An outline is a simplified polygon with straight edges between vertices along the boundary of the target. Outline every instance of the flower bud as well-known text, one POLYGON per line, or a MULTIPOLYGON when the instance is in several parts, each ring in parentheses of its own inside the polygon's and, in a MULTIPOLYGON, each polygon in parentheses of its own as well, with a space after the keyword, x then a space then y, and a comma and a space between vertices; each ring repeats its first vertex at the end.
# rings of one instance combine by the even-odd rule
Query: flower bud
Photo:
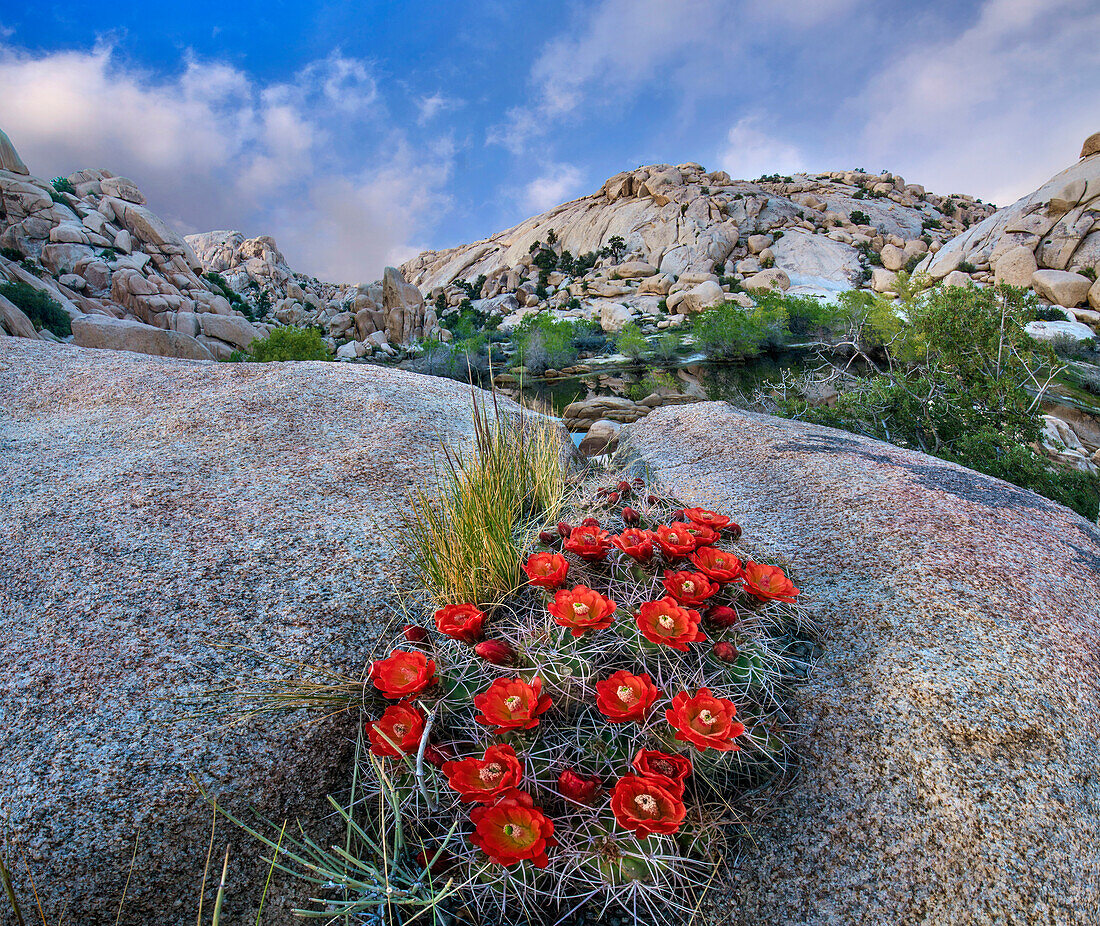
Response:
POLYGON ((673 512, 669 517, 669 523, 678 522, 682 522, 686 521, 686 517, 682 508, 673 512))
POLYGON ((603 785, 602 779, 597 775, 584 775, 568 768, 561 772, 558 780, 559 792, 568 799, 581 803, 588 804, 592 802, 603 785))
POLYGON ((622 509, 622 518, 624 523, 629 526, 634 526, 640 523, 641 518, 638 512, 629 506, 622 509))
POLYGON ((657 496, 651 494, 647 496, 647 504, 654 505, 658 504, 659 500, 657 496))
POLYGON ((545 545, 551 545, 556 543, 560 538, 557 533, 550 531, 542 531, 539 535, 540 542, 545 545))
POLYGON ((644 478, 640 477, 635 477, 632 481, 634 487, 639 488, 644 486, 645 482, 644 478))
POLYGON ((742 529, 740 525, 732 521, 724 528, 724 532, 728 533, 732 538, 735 541, 739 540, 742 535, 742 529))
POLYGON ((632 491, 630 483, 626 481, 620 481, 615 489, 620 495, 625 496, 629 495, 632 491))
POLYGON ((603 487, 597 490, 597 497, 603 498, 609 495, 611 491, 611 488, 603 487))
POLYGON ((424 757, 427 762, 432 765, 440 768, 444 762, 449 761, 455 758, 455 752, 451 747, 445 744, 436 744, 430 743, 425 747, 424 757))
POLYGON ((404 626, 402 630, 404 636, 407 641, 411 643, 421 643, 428 639, 429 635, 429 631, 422 626, 409 624, 404 626))
POLYGON ((599 528, 600 526, 599 521, 593 517, 589 517, 582 520, 581 525, 583 527, 592 527, 599 528))
POLYGON ((713 625, 720 628, 727 628, 732 626, 739 622, 740 616, 736 609, 727 606, 715 605, 706 609, 703 616, 713 625))
POLYGON ((506 643, 496 640, 486 640, 474 646, 475 653, 489 663, 496 665, 503 665, 512 661, 516 655, 514 649, 506 643))
POLYGON ((567 522, 562 521, 557 523, 557 530, 560 536, 564 538, 569 538, 572 528, 567 522))
POLYGON ((616 492, 611 492, 608 497, 608 501, 612 504, 617 504, 620 498, 620 493, 616 492))
POLYGON ((739 657, 739 652, 735 646, 725 641, 719 641, 714 644, 712 648, 713 654, 720 660, 731 663, 736 661, 739 657))

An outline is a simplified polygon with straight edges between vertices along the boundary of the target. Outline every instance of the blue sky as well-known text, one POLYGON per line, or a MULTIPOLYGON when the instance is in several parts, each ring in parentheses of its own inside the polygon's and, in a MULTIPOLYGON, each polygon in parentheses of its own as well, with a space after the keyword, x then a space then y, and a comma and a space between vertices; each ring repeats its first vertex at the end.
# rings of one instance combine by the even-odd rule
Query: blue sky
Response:
POLYGON ((135 179, 155 209, 186 232, 228 227, 274 236, 294 267, 328 279, 363 281, 424 248, 446 247, 482 237, 564 200, 593 191, 609 175, 644 163, 693 161, 749 179, 763 173, 854 168, 890 169, 937 192, 968 192, 1004 205, 1073 161, 1085 136, 1100 129, 1100 5, 1093 0, 983 0, 913 4, 888 0, 649 0, 402 2, 127 4, 8 0, 0 10, 0 122, 34 173, 49 176, 97 165, 135 179))

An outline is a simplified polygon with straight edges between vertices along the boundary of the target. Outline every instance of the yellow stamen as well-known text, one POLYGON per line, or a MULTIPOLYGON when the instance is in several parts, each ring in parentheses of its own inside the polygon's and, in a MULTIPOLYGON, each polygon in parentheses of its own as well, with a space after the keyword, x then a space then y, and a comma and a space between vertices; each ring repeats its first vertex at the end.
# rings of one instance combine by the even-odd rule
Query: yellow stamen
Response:
POLYGON ((675 625, 675 620, 669 615, 665 614, 658 617, 658 622, 661 627, 667 630, 673 629, 675 625))
POLYGON ((502 767, 499 763, 491 763, 479 771, 479 777, 482 781, 487 783, 499 780, 502 776, 504 771, 502 767))
POLYGON ((709 726, 714 724, 716 720, 713 714, 709 710, 703 709, 698 716, 699 720, 704 724, 709 726))
POLYGON ((627 705, 635 703, 638 699, 632 688, 626 685, 620 685, 617 690, 617 695, 620 701, 627 705))
POLYGON ((656 800, 651 795, 645 794, 640 794, 635 797, 634 802, 644 813, 652 813, 656 811, 658 806, 656 800))
POLYGON ((522 699, 518 696, 513 695, 505 699, 504 703, 508 711, 513 712, 517 710, 522 703, 522 699))

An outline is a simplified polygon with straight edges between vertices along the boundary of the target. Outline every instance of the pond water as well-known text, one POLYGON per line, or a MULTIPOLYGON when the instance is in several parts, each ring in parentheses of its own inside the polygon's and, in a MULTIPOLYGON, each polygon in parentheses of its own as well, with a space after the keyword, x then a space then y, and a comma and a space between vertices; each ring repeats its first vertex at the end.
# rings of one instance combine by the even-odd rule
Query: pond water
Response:
POLYGON ((641 365, 627 362, 617 365, 601 365, 597 372, 551 380, 526 378, 518 390, 522 397, 537 408, 559 416, 568 404, 594 395, 623 396, 638 400, 650 391, 641 384, 648 379, 664 380, 682 389, 690 382, 700 387, 707 399, 742 403, 742 396, 747 396, 768 382, 780 380, 785 371, 803 372, 814 365, 814 358, 802 352, 788 352, 782 354, 762 356, 753 360, 741 363, 707 361, 694 358, 670 364, 661 364, 654 361, 641 365))

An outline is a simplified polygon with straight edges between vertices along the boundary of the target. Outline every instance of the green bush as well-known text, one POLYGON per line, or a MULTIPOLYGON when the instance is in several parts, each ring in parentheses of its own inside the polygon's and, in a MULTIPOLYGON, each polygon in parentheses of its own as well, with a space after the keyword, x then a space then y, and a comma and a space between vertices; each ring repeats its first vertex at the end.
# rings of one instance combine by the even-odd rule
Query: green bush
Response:
POLYGON ((55 177, 51 182, 52 186, 57 193, 67 193, 76 197, 76 191, 73 185, 67 178, 61 177, 55 177))
POLYGON ((849 217, 851 222, 857 225, 871 225, 869 215, 861 210, 853 210, 849 217))
POLYGON ((711 359, 744 360, 756 357, 763 351, 783 346, 789 333, 787 327, 787 311, 783 302, 761 299, 752 309, 746 309, 734 303, 723 303, 706 310, 697 316, 694 326, 695 341, 711 359))
POLYGON ((216 293, 221 295, 230 303, 232 307, 240 311, 250 320, 256 320, 256 316, 250 304, 231 288, 228 283, 221 274, 215 271, 207 271, 203 275, 216 293))
POLYGON ((0 247, 0 255, 8 260, 15 262, 20 262, 24 259, 22 253, 16 249, 4 246, 6 247, 0 247))
POLYGON ((655 348, 655 353, 658 359, 665 361, 671 361, 675 359, 683 346, 681 336, 676 332, 670 329, 665 331, 656 339, 655 348))
POLYGON ((578 351, 578 341, 591 336, 593 327, 590 322, 556 318, 552 312, 544 311, 527 316, 513 332, 512 339, 516 352, 516 364, 524 366, 529 372, 538 375, 549 369, 560 369, 576 362, 578 351))
POLYGON ((617 351, 630 359, 636 361, 640 359, 650 352, 648 341, 636 324, 632 322, 627 322, 616 336, 616 347, 617 351))
POLYGON ((37 330, 46 329, 61 338, 71 335, 71 322, 68 314, 60 304, 47 293, 21 281, 0 284, 0 294, 25 313, 37 330))
POLYGON ((639 401, 654 393, 658 392, 662 389, 673 392, 680 392, 680 383, 671 372, 660 370, 650 370, 641 381, 630 386, 628 390, 628 397, 635 401, 639 401))
POLYGON ((255 341, 247 354, 234 353, 231 359, 257 362, 332 360, 329 349, 322 339, 320 330, 313 328, 300 328, 288 326, 276 328, 267 337, 255 341))

